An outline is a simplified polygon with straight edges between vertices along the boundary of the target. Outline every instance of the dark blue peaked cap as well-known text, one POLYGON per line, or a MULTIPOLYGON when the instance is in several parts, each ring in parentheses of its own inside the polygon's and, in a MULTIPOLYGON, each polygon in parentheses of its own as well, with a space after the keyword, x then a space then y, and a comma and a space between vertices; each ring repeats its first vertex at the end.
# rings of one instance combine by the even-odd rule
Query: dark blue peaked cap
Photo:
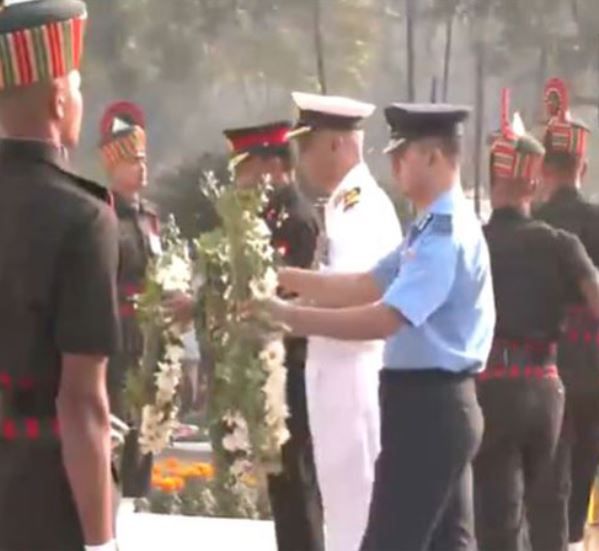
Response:
POLYGON ((386 154, 407 142, 429 137, 458 137, 463 135, 463 124, 467 119, 471 111, 470 107, 445 104, 423 104, 395 103, 385 108, 385 116, 391 132, 390 142, 385 150, 386 154))

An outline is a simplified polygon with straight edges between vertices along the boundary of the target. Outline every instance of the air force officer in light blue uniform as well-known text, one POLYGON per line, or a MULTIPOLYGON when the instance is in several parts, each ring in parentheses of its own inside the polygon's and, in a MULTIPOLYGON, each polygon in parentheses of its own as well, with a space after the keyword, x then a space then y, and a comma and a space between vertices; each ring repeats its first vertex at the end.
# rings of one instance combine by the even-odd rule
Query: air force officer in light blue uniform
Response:
POLYGON ((393 136, 388 151, 395 179, 402 192, 411 200, 419 213, 403 244, 369 273, 341 275, 285 270, 280 273, 280 285, 299 294, 310 307, 277 302, 270 305, 272 313, 298 334, 320 335, 340 339, 387 339, 380 381, 382 450, 378 458, 368 526, 362 545, 364 551, 475 550, 471 463, 482 439, 483 421, 476 397, 474 376, 484 368, 490 349, 496 320, 488 251, 480 224, 462 192, 460 177, 461 128, 468 115, 468 109, 442 105, 392 105, 385 112, 393 136))

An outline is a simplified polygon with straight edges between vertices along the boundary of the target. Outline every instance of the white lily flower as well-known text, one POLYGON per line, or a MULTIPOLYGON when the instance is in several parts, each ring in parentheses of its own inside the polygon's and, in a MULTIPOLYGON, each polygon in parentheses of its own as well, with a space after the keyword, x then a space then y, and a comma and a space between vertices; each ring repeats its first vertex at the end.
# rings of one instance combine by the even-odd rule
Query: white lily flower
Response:
POLYGON ((260 360, 268 367, 282 367, 284 363, 286 355, 285 348, 281 340, 273 340, 268 343, 259 355, 260 360))
POLYGON ((236 459, 230 468, 231 474, 236 478, 240 478, 247 474, 247 473, 251 471, 252 465, 247 459, 243 459, 239 458, 240 459, 236 459))

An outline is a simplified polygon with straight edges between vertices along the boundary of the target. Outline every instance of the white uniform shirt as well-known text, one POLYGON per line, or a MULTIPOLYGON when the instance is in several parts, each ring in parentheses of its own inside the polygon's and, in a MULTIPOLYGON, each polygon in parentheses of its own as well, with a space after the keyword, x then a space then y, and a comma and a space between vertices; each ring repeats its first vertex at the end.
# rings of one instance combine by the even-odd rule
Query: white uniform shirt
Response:
MULTIPOLYGON (((328 258, 321 270, 339 273, 356 273, 369 271, 386 255, 397 248, 402 238, 401 228, 393 204, 388 196, 375 181, 366 164, 362 163, 355 166, 347 175, 329 199, 325 207, 325 226, 328 243, 328 258)), ((358 342, 347 342, 318 337, 309 338, 308 355, 308 364, 316 365, 329 363, 360 362, 363 355, 372 358, 371 354, 382 353, 384 343, 380 341, 358 342)))

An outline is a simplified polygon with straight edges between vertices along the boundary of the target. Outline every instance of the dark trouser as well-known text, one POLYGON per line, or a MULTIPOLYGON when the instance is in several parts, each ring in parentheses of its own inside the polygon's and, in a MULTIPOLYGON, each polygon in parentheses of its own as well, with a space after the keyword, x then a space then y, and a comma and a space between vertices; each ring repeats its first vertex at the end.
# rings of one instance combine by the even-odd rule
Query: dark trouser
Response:
MULTIPOLYGON (((526 516, 536 514, 529 498, 536 490, 535 486, 546 476, 556 449, 561 428, 564 408, 564 390, 560 379, 555 378, 490 380, 478 384, 478 396, 484 416, 485 430, 481 449, 474 463, 476 532, 480 551, 515 551, 529 549, 526 530, 526 516)), ((539 551, 550 551, 543 547, 532 547, 539 551)))
POLYGON ((288 422, 291 438, 284 446, 282 452, 283 471, 280 475, 269 477, 268 482, 270 501, 275 523, 276 538, 279 551, 324 551, 323 516, 314 463, 312 446, 308 423, 304 369, 291 367, 288 371, 288 402, 290 409, 290 417, 288 422))
MULTIPOLYGON (((110 358, 107 371, 107 388, 109 396, 111 413, 125 421, 129 416, 125 401, 125 391, 127 380, 127 374, 138 367, 140 359, 144 351, 143 337, 135 316, 123 316, 121 320, 121 351, 110 358)), ((154 352, 158 354, 160 346, 159 334, 156 334, 156 342, 151 344, 158 349, 154 352)))
POLYGON ((107 375, 107 388, 111 413, 123 420, 127 420, 128 416, 127 409, 125 403, 125 391, 127 372, 134 360, 127 353, 120 353, 111 358, 108 364, 107 375))
POLYGON ((377 462, 368 526, 362 545, 361 551, 451 551, 475 549, 471 463, 478 449, 482 437, 483 421, 476 395, 475 382, 471 376, 454 375, 440 371, 407 372, 383 370, 381 374, 381 438, 382 450, 377 462))
MULTIPOLYGON (((84 540, 78 516, 64 467, 60 448, 58 444, 49 444, 21 442, 10 443, 2 442, 0 446, 0 538, 0 551, 83 551, 84 540)), ((115 498, 115 513, 118 501, 115 498)))
POLYGON ((148 454, 142 455, 138 441, 139 433, 137 429, 133 429, 127 434, 123 448, 121 463, 120 475, 123 497, 128 498, 139 498, 147 496, 151 488, 151 477, 153 465, 153 454, 148 454))
MULTIPOLYGON (((126 435, 119 475, 122 487, 123 497, 130 498, 146 497, 150 489, 153 458, 152 454, 142 455, 138 443, 139 432, 134 428, 126 435)), ((124 399, 127 371, 135 365, 136 360, 131 354, 121 353, 111 358, 108 368, 107 387, 109 396, 111 413, 125 421, 129 421, 124 399)))
POLYGON ((566 412, 557 452, 549 475, 540 489, 535 508, 539 513, 539 518, 531 520, 531 536, 539 549, 550 551, 560 551, 566 549, 568 542, 575 543, 583 540, 589 501, 593 483, 599 461, 599 393, 574 394, 566 392, 566 412))
POLYGON ((599 462, 599 392, 595 393, 579 395, 573 394, 568 410, 566 421, 570 448, 571 491, 568 510, 569 526, 569 542, 575 542, 582 541, 587 517, 589 501, 599 462))
POLYGON ((566 392, 566 402, 564 422, 554 462, 547 478, 539 488, 538 494, 535 498, 535 510, 539 511, 539 518, 531 518, 531 537, 536 548, 549 551, 566 549, 568 542, 575 543, 583 540, 590 495, 599 460, 599 375, 596 349, 592 347, 571 346, 566 343, 561 346, 558 361, 566 392))

